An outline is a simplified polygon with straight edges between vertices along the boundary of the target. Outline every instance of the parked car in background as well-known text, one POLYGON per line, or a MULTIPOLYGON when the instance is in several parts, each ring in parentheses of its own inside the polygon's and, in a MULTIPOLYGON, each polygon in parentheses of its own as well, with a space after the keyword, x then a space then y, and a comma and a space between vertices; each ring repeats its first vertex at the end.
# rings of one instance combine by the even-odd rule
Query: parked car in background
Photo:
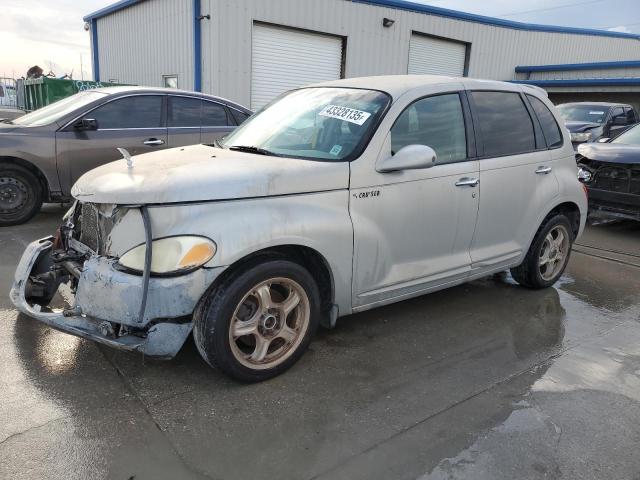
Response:
POLYGON ((77 201, 54 236, 30 243, 17 269, 11 297, 18 310, 54 328, 118 348, 169 359, 176 354, 192 331, 199 351, 206 362, 243 381, 259 381, 278 375, 296 362, 305 351, 318 324, 333 326, 337 317, 374 308, 510 269, 516 282, 531 289, 552 286, 564 272, 573 242, 585 227, 587 195, 576 177, 575 158, 568 133, 559 126, 556 110, 540 89, 510 83, 418 75, 371 77, 330 82, 288 92, 255 115, 216 146, 199 145, 136 156, 130 165, 121 159, 84 174, 72 189, 77 201), (37 305, 47 305, 61 282, 68 282, 76 298, 65 312, 42 311, 37 305))
POLYGON ((635 125, 616 137, 605 142, 579 145, 577 158, 579 169, 579 178, 587 186, 589 193, 589 215, 615 217, 636 220, 640 221, 640 125, 635 125))
POLYGON ((216 97, 192 92, 169 89, 134 87, 111 87, 80 92, 16 119, 0 121, 0 226, 14 225, 26 222, 39 210, 43 201, 64 201, 70 199, 70 188, 82 174, 98 166, 121 157, 117 147, 125 148, 133 155, 174 147, 202 143, 210 143, 230 132, 250 115, 251 111, 235 103, 216 97))
POLYGON ((15 85, 10 83, 6 82, 0 80, 0 107, 6 107, 17 108, 17 94, 15 85))
POLYGON ((601 138, 611 138, 640 120, 636 111, 631 105, 623 104, 599 102, 562 103, 556 107, 571 134, 571 140, 575 148, 581 143, 597 141, 601 138))

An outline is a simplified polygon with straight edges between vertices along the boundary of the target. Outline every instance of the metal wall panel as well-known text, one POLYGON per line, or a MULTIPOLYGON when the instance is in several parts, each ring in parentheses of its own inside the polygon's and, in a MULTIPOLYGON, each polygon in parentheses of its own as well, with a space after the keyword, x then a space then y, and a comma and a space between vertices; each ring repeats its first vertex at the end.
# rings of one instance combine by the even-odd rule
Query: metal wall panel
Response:
POLYGON ((412 34, 410 42, 408 68, 408 74, 426 74, 459 76, 463 76, 464 72, 466 53, 467 48, 465 44, 422 35, 412 34))
POLYGON ((178 74, 178 88, 193 89, 193 25, 192 4, 191 0, 147 0, 97 20, 100 70, 100 80, 116 79, 122 83, 130 83, 149 86, 162 86, 162 75, 178 74))
POLYGON ((472 77, 504 80, 513 79, 515 66, 526 65, 624 60, 640 58, 640 42, 634 39, 518 30, 396 9, 351 2, 346 0, 203 0, 203 14, 209 13, 212 20, 203 22, 203 87, 205 91, 235 100, 246 105, 250 104, 251 80, 251 29, 254 21, 271 23, 346 37, 345 77, 406 73, 408 69, 409 47, 412 32, 453 39, 470 44, 468 75, 472 77), (396 20, 393 26, 386 28, 381 24, 384 17, 396 20))
POLYGON ((342 58, 342 38, 259 24, 254 24, 252 34, 251 108, 256 111, 281 93, 301 85, 336 79, 340 79, 342 58))
MULTIPOLYGON (((640 59, 640 40, 577 34, 519 30, 420 13, 341 0, 202 0, 202 14, 210 14, 212 18, 202 20, 202 47, 203 91, 219 95, 249 106, 251 87, 252 26, 254 21, 270 23, 346 37, 345 77, 406 73, 408 68, 409 46, 412 32, 453 39, 470 44, 468 71, 470 77, 504 80, 513 79, 515 66, 625 60, 640 59), (384 16, 395 20, 394 26, 386 28, 381 24, 384 16)), ((185 76, 192 71, 191 21, 177 21, 192 7, 189 0, 148 0, 98 20, 98 33, 100 40, 101 77, 155 84, 159 74, 174 70, 185 76), (119 28, 102 26, 108 23, 117 24, 119 28), (126 40, 119 39, 118 35, 126 35, 126 40)))

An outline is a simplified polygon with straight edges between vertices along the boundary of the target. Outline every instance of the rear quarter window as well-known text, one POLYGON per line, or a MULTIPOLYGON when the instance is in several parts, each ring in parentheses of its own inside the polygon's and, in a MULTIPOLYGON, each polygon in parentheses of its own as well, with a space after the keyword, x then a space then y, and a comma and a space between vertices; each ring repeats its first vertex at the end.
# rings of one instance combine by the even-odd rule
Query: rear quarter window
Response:
POLYGON ((550 110, 541 100, 536 97, 531 95, 526 95, 538 119, 548 148, 553 148, 561 146, 563 142, 562 134, 559 126, 550 110))
POLYGON ((484 146, 484 157, 492 157, 510 155, 534 151, 536 147, 534 128, 532 120, 522 99, 518 92, 488 91, 471 91, 471 95, 477 116, 484 146))

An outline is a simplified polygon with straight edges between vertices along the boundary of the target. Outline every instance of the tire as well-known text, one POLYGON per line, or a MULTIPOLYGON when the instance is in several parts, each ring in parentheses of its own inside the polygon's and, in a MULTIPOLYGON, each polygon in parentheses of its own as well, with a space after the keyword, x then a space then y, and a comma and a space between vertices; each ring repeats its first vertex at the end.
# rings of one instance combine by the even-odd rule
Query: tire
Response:
POLYGON ((546 218, 536 234, 522 264, 517 267, 511 269, 511 276, 522 286, 534 289, 546 288, 554 284, 564 272, 569 259, 574 239, 573 231, 569 220, 565 215, 557 214, 546 218), (561 242, 554 235, 560 232, 567 237, 561 242), (558 257, 557 261, 544 261, 558 257), (550 238, 555 245, 555 249, 551 244, 550 238))
POLYGON ((23 224, 32 218, 40 209, 43 202, 41 185, 37 178, 32 172, 25 168, 18 165, 8 164, 0 164, 0 226, 7 226, 23 224))
POLYGON ((309 272, 297 263, 285 260, 263 258, 233 273, 205 294, 194 310, 194 340, 201 355, 208 364, 219 369, 228 376, 243 382, 259 382, 279 375, 296 363, 306 350, 318 326, 320 317, 320 296, 318 287, 309 272))

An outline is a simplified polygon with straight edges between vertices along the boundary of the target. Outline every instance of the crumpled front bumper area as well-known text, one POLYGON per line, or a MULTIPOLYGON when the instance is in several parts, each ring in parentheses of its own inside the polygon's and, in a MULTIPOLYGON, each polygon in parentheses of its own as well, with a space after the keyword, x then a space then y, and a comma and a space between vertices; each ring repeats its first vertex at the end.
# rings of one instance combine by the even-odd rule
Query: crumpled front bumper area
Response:
POLYGON ((74 302, 71 308, 63 311, 52 311, 29 303, 26 298, 26 290, 29 277, 38 259, 52 249, 51 237, 32 242, 27 247, 16 270, 10 296, 13 303, 19 311, 58 330, 123 350, 138 351, 152 357, 171 358, 176 355, 193 328, 192 321, 184 321, 193 311, 199 299, 223 269, 219 268, 208 269, 202 268, 188 274, 174 277, 151 277, 146 311, 143 319, 137 318, 142 296, 142 277, 114 269, 114 259, 95 256, 86 261, 82 269, 74 302), (136 332, 119 335, 114 332, 113 324, 122 325, 136 332))

